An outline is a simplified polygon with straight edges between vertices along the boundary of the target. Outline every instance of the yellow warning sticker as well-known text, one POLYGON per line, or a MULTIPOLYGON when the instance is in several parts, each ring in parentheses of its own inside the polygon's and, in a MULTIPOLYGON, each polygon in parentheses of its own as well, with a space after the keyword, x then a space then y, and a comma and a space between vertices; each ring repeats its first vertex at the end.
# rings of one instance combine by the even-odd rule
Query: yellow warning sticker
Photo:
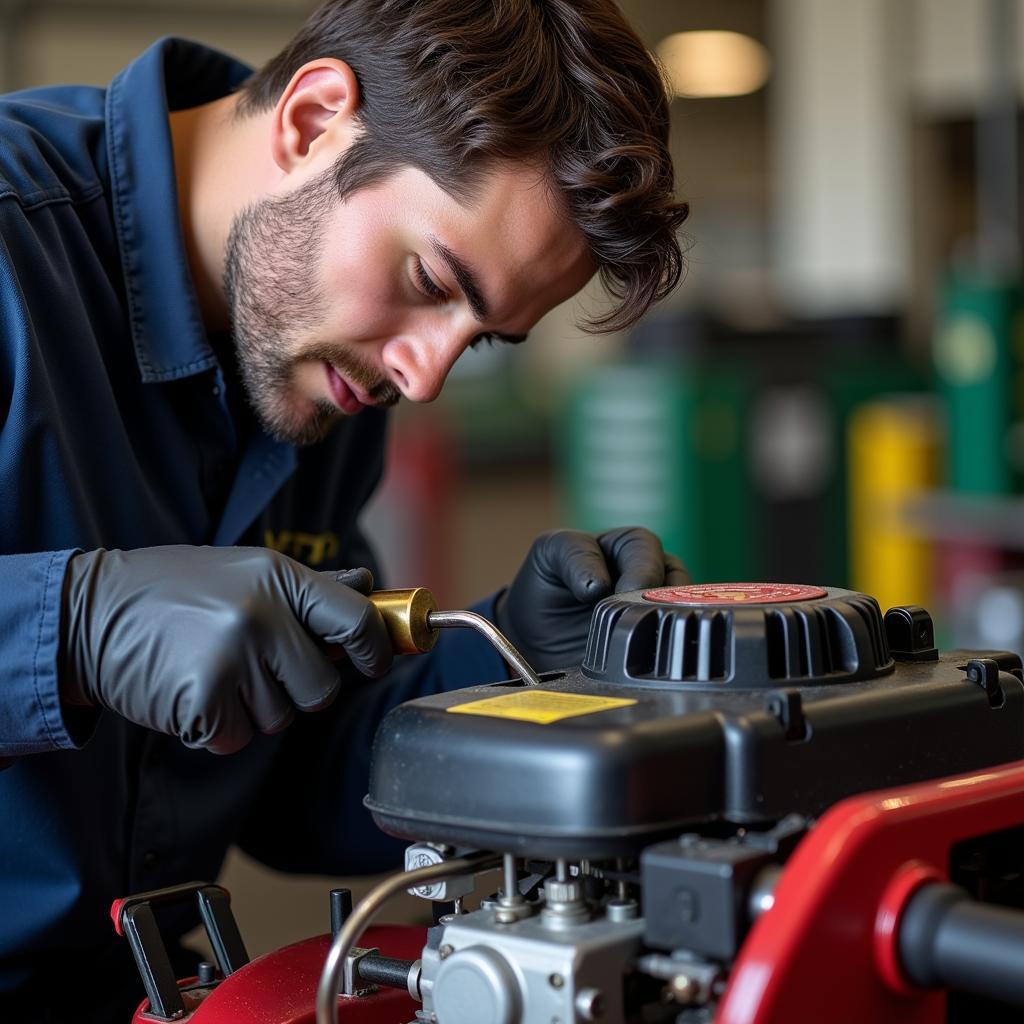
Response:
POLYGON ((563 719, 591 714, 610 709, 637 704, 636 700, 540 690, 528 690, 479 700, 447 708, 448 713, 475 715, 519 720, 541 724, 549 724, 563 719))

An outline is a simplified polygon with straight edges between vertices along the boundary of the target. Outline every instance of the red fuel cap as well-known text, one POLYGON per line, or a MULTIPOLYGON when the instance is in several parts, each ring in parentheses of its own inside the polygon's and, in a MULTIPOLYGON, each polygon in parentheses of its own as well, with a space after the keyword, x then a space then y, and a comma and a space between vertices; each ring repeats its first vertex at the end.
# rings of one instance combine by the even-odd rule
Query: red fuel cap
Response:
POLYGON ((661 603, 693 605, 763 604, 796 602, 827 597, 827 591, 823 588, 805 585, 761 583, 719 583, 659 588, 646 591, 642 595, 645 600, 661 603))

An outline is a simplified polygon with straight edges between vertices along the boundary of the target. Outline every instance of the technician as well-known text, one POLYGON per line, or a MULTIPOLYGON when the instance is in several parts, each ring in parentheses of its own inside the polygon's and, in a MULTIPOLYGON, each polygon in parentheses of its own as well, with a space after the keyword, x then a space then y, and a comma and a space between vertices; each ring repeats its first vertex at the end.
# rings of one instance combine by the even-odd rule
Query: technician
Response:
MULTIPOLYGON (((460 353, 481 342, 519 343, 545 313, 599 273, 615 301, 593 328, 627 327, 677 283, 682 261, 675 234, 687 211, 674 197, 666 96, 656 67, 611 0, 329 0, 262 71, 181 39, 161 40, 115 77, 108 89, 62 86, 0 96, 0 760, 0 1021, 127 1024, 140 991, 127 951, 105 915, 113 897, 217 874, 231 842, 278 869, 335 873, 381 870, 401 847, 375 830, 361 806, 373 727, 390 706, 417 695, 505 677, 508 671, 480 638, 453 631, 431 655, 394 666, 385 627, 368 598, 373 560, 356 522, 381 473, 386 409, 400 399, 432 401, 460 353)), ((608 592, 685 581, 685 570, 649 532, 627 528, 595 537, 565 530, 539 538, 510 588, 480 606, 540 670, 581 660, 591 605, 608 592)), ((176 969, 187 974, 190 955, 176 949, 176 969)))

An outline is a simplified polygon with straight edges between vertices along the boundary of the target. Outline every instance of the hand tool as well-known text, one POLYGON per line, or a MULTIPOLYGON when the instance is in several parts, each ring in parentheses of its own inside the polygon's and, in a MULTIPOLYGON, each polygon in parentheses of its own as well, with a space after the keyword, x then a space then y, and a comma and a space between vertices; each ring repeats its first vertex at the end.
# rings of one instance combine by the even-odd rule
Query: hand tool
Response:
POLYGON ((375 591, 369 595, 369 599, 382 615, 397 654, 427 653, 435 645, 441 628, 465 627, 474 629, 486 638, 509 666, 529 685, 540 685, 540 679, 525 659, 499 630, 483 616, 467 610, 442 611, 438 609, 436 600, 430 590, 421 587, 415 588, 375 591))

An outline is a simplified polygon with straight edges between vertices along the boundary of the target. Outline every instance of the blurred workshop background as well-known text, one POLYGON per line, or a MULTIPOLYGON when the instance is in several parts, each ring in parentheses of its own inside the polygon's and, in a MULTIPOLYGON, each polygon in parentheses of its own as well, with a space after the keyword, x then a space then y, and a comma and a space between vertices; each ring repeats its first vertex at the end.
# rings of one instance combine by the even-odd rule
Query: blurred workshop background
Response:
MULTIPOLYGON (((1024 35, 1022 0, 621 0, 628 16, 665 61, 674 89, 672 141, 680 191, 690 202, 688 275, 677 295, 628 335, 592 338, 574 326, 576 316, 602 303, 596 290, 545 318, 526 348, 467 352, 439 402, 397 410, 390 475, 366 518, 393 585, 429 585, 447 606, 461 607, 508 581, 535 534, 562 524, 590 529, 635 522, 656 529, 702 581, 774 580, 850 586, 876 595, 882 605, 920 603, 934 611, 943 643, 1024 649, 1024 328, 1020 257, 1020 120, 1024 35)), ((1 0, 0 85, 4 89, 66 81, 102 83, 161 34, 186 35, 260 63, 277 50, 314 5, 306 0, 1 0)), ((251 951, 260 952, 323 927, 323 882, 281 884, 235 855, 227 877, 251 951)))

